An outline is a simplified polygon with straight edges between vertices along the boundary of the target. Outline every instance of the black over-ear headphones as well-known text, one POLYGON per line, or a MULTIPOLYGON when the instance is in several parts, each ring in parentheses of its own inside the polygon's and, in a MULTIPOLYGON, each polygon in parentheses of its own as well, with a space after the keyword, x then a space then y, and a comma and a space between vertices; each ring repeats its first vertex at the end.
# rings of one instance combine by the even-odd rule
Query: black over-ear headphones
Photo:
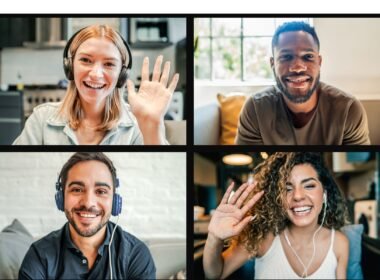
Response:
MULTIPOLYGON (((73 81, 74 79, 73 64, 72 59, 73 58, 68 56, 69 50, 72 42, 78 33, 79 33, 87 27, 85 27, 76 32, 68 41, 65 47, 63 54, 63 66, 65 75, 68 80, 73 81)), ((121 35, 116 30, 116 32, 119 36, 123 42, 127 50, 128 55, 129 57, 129 61, 127 67, 123 64, 120 72, 116 86, 117 88, 121 88, 124 85, 128 78, 128 72, 132 67, 132 58, 131 51, 128 44, 127 43, 121 35)))
MULTIPOLYGON (((119 186, 119 180, 120 179, 116 178, 116 174, 112 174, 115 183, 115 189, 113 197, 112 208, 111 214, 114 216, 118 216, 121 212, 122 208, 122 197, 117 193, 116 192, 116 188, 120 187, 119 186)), ((64 198, 63 187, 61 179, 61 175, 60 174, 56 183, 56 190, 55 199, 57 208, 61 211, 64 211, 64 198)))

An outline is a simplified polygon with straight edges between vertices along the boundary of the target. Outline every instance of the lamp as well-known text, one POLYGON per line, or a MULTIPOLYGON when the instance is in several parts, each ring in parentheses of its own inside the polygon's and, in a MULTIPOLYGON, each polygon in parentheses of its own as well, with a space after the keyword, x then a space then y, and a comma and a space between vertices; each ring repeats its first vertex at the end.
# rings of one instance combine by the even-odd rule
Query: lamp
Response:
POLYGON ((260 152, 261 157, 265 160, 268 158, 268 153, 264 152, 260 152))
POLYGON ((243 165, 247 165, 251 164, 253 160, 251 156, 243 154, 229 154, 231 155, 227 155, 222 158, 223 163, 227 164, 228 165, 236 165, 240 166, 243 165))

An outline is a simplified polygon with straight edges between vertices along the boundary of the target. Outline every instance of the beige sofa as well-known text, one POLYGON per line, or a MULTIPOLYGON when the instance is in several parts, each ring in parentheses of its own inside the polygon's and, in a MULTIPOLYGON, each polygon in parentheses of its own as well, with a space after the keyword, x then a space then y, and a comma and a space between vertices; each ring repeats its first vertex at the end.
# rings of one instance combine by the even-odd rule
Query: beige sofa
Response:
MULTIPOLYGON (((219 105, 216 100, 215 103, 211 103, 194 109, 194 145, 218 145, 221 131, 220 120, 220 110, 219 105)), ((380 145, 380 128, 378 124, 379 116, 380 100, 362 100, 361 102, 366 110, 368 121, 370 135, 371 145, 380 145)))
POLYGON ((144 240, 150 251, 152 255, 156 268, 156 275, 157 279, 186 279, 186 239, 172 239, 156 239, 144 240))
POLYGON ((185 120, 179 121, 175 121, 169 120, 171 121, 165 121, 165 125, 166 137, 168 141, 171 145, 186 145, 186 122, 185 120))

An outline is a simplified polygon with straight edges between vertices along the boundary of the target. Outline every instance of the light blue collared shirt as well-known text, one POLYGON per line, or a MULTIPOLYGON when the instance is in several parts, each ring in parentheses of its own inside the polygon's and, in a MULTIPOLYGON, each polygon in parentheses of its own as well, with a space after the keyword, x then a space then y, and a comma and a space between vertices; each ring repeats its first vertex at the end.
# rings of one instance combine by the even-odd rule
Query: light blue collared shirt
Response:
MULTIPOLYGON (((79 145, 78 140, 74 131, 68 124, 68 120, 57 114, 58 113, 61 103, 45 103, 35 107, 32 114, 27 120, 24 128, 22 132, 13 143, 13 145, 79 145)), ((100 144, 101 145, 143 145, 143 138, 135 118, 130 110, 129 105, 123 102, 122 103, 122 114, 117 126, 107 132, 100 144)))

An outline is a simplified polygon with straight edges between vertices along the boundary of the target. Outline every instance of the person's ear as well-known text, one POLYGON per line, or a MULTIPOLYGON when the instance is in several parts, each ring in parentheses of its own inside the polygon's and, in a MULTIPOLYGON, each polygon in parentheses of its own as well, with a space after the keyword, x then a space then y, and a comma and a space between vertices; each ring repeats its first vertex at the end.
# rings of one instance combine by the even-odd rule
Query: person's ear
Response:
POLYGON ((319 55, 319 65, 321 68, 322 61, 322 57, 323 56, 319 55))
POLYGON ((274 66, 274 58, 272 57, 270 57, 270 63, 272 70, 274 66))

